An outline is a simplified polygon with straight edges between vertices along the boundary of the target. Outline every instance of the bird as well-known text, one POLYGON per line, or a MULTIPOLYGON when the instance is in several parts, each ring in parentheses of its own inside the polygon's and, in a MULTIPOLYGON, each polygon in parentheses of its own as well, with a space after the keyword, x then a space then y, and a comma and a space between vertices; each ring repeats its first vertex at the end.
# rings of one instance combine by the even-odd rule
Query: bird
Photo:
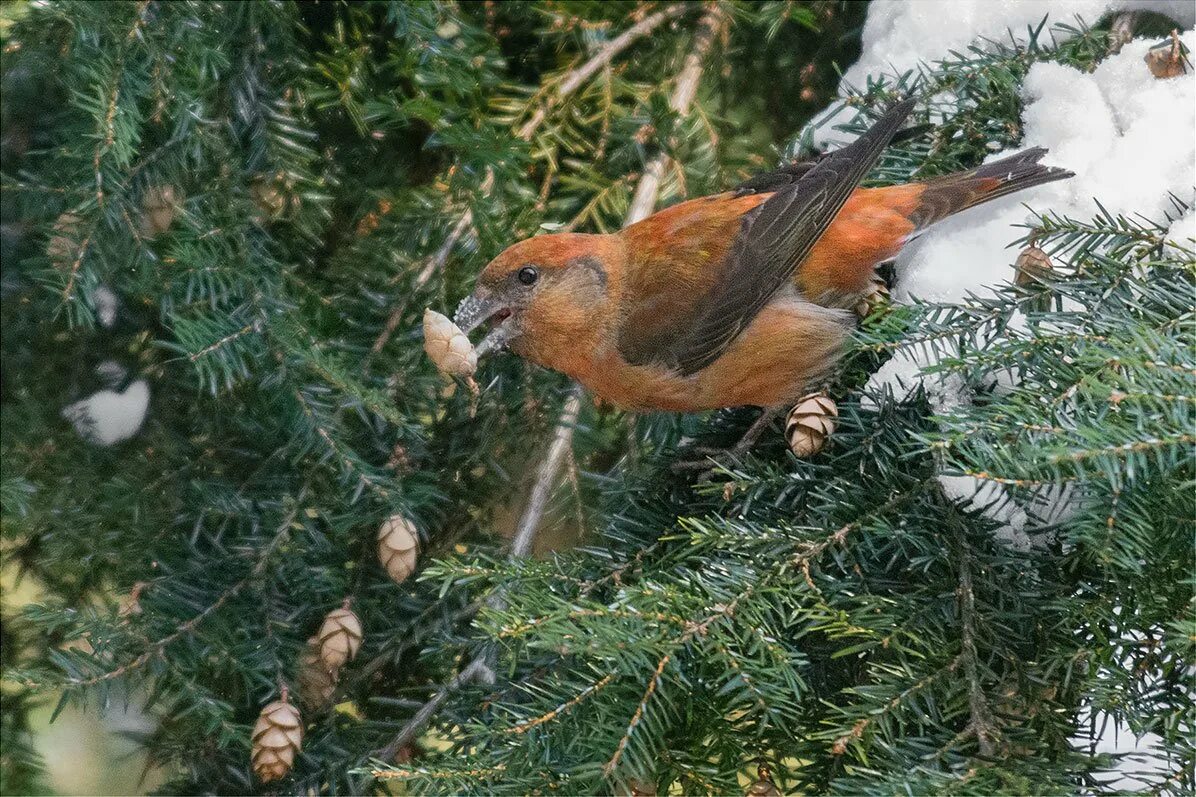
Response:
POLYGON ((1013 192, 1073 176, 1071 171, 1039 164, 1047 150, 1037 147, 966 171, 889 187, 859 187, 915 107, 914 97, 892 104, 865 133, 842 148, 756 176, 734 189, 676 204, 610 234, 546 233, 512 244, 484 267, 472 292, 458 307, 453 321, 467 334, 488 321, 491 328, 476 348, 479 356, 505 348, 526 359, 574 378, 604 402, 630 410, 688 412, 743 406, 779 411, 831 371, 857 321, 850 309, 869 287, 878 264, 891 260, 910 239, 946 217, 1013 192))

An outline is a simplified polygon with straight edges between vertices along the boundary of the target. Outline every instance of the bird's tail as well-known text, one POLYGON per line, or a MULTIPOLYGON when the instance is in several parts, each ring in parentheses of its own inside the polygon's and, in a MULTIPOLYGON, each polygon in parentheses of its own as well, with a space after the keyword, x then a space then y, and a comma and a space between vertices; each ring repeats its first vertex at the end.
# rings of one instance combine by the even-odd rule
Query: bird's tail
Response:
POLYGON ((1037 147, 970 170, 932 179, 923 183, 925 189, 919 197, 917 206, 910 218, 919 231, 953 214, 1023 189, 1071 177, 1075 174, 1069 170, 1041 165, 1038 161, 1048 152, 1045 148, 1037 147))

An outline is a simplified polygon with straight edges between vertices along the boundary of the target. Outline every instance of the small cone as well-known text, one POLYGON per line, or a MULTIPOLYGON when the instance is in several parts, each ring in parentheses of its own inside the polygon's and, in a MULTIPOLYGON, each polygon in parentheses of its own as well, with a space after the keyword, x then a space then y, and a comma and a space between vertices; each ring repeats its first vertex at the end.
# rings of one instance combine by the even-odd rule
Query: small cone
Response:
POLYGON ((1189 63, 1187 57, 1187 51, 1179 37, 1178 30, 1173 30, 1171 34, 1171 41, 1154 47, 1145 54, 1144 60, 1152 74, 1156 79, 1169 79, 1186 74, 1189 63))
POLYGON ((423 320, 425 350, 431 360, 441 372, 454 376, 468 377, 473 375, 477 367, 477 354, 468 338, 452 320, 439 313, 426 308, 423 320))
POLYGON ((354 658, 359 650, 363 636, 362 626, 359 617, 346 605, 328 613, 320 627, 317 636, 320 647, 320 657, 327 669, 335 671, 354 658))
MULTIPOLYGON (((1015 263, 1015 273, 1014 280, 1015 284, 1021 287, 1031 286, 1050 276, 1054 270, 1052 262, 1045 251, 1031 244, 1020 253, 1015 263)), ((1050 295, 1044 294, 1027 303, 1028 309, 1042 311, 1049 309, 1050 303, 1050 295)))
POLYGON ((295 756, 301 746, 303 730, 299 712, 288 702, 284 691, 282 699, 268 704, 261 711, 252 731, 252 748, 251 759, 254 772, 263 783, 268 783, 286 776, 292 768, 295 756))
POLYGON ((250 197, 257 208, 256 220, 260 223, 281 217, 287 209, 288 202, 285 189, 285 177, 280 173, 271 177, 261 177, 255 180, 250 189, 250 197))
POLYGON ((1050 275, 1053 270, 1053 265, 1048 255, 1041 249, 1032 245, 1025 248, 1019 255, 1015 263, 1015 283, 1020 286, 1030 285, 1042 278, 1050 275))
POLYGON ((397 583, 405 581, 415 570, 418 556, 418 532, 413 523, 402 515, 394 515, 386 520, 381 526, 378 533, 378 558, 391 579, 397 583))
POLYGON ((306 708, 321 712, 328 706, 337 685, 338 675, 337 671, 328 668, 321 655, 321 646, 318 636, 313 636, 308 639, 298 661, 298 687, 300 703, 306 708))
POLYGON ((826 441, 835 430, 837 423, 838 411, 835 402, 824 393, 812 393, 800 399, 787 416, 785 431, 788 444, 795 455, 801 458, 809 458, 821 451, 826 441))
POLYGON ((765 765, 758 766, 758 776, 757 780, 750 784, 745 793, 746 797, 781 797, 781 793, 772 779, 770 769, 765 765))
POLYGON ((861 320, 883 311, 891 302, 890 292, 885 282, 878 278, 874 278, 855 306, 855 312, 861 320))
POLYGON ((54 223, 51 235, 47 243, 46 253, 53 266, 60 269, 70 269, 81 252, 81 230, 83 223, 82 218, 73 213, 67 212, 60 215, 54 223))
POLYGON ((171 185, 149 187, 144 193, 142 199, 142 214, 140 226, 140 233, 143 238, 153 238, 170 228, 183 202, 182 192, 171 185))

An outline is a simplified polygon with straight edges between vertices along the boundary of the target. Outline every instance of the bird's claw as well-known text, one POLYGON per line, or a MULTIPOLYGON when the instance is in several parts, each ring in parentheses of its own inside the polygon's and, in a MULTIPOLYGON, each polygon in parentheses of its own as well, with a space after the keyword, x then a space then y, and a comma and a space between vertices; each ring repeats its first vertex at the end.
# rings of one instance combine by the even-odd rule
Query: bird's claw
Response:
POLYGON ((732 447, 723 449, 701 446, 695 447, 689 450, 701 458, 695 459, 687 459, 676 462, 670 468, 675 472, 682 472, 698 470, 705 470, 697 478, 696 483, 708 483, 717 472, 721 464, 719 460, 737 460, 749 451, 759 438, 761 434, 782 412, 781 408, 764 409, 760 416, 732 447))

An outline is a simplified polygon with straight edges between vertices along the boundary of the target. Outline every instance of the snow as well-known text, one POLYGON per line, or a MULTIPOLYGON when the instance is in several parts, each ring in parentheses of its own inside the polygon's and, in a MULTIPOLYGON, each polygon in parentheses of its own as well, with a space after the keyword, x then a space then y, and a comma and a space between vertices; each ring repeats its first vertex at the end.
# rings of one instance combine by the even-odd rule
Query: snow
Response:
MULTIPOLYGON (((1112 213, 1164 221, 1174 210, 1169 193, 1195 205, 1193 166, 1196 158, 1196 77, 1190 74, 1167 80, 1155 79, 1142 60, 1155 41, 1142 39, 1127 43, 1120 53, 1103 61, 1092 74, 1051 62, 1033 65, 1024 83, 1023 145, 1049 148, 1044 163, 1065 167, 1077 173, 1074 178, 1042 186, 998 200, 946 220, 906 248, 896 261, 897 279, 892 294, 897 303, 917 298, 941 302, 961 302, 969 293, 982 294, 1011 279, 1017 252, 1006 247, 1023 233, 1018 226, 1034 219, 1021 203, 1086 221, 1097 212, 1096 198, 1112 213)), ((923 367, 937 362, 941 354, 924 347, 905 347, 872 376, 864 392, 875 394, 886 386, 900 400, 921 383, 937 413, 944 414, 942 393, 952 388, 920 374, 923 367)), ((951 495, 973 506, 985 506, 990 516, 1004 525, 997 534, 1021 549, 1029 545, 1027 513, 1006 502, 1004 491, 967 477, 942 477, 951 495)), ((1196 236, 1196 221, 1191 210, 1171 224, 1170 238, 1181 241, 1196 236)), ((1057 519, 1069 511, 1067 493, 1044 501, 1038 516, 1057 519)), ((1011 373, 993 375, 999 391, 1011 389, 1015 382, 1011 373)), ((1196 49, 1196 36, 1189 30, 1182 37, 1188 49, 1196 49)), ((909 5, 911 16, 922 18, 923 2, 909 5)), ((1013 333, 1025 328, 1020 316, 1011 323, 1013 333)), ((892 14, 888 4, 881 4, 882 14, 892 14)), ((990 160, 1010 154, 992 153, 990 160)))
MULTIPOLYGON (((914 298, 953 303, 1011 280, 1017 252, 1006 247, 1025 232, 1017 226, 1033 219, 1021 203, 1085 221, 1097 213, 1096 198, 1112 213, 1146 217, 1161 222, 1175 215, 1170 193, 1196 207, 1196 135, 1196 75, 1189 74, 1166 80, 1155 79, 1142 60, 1157 40, 1131 41, 1089 74, 1057 63, 1033 65, 1024 84, 1023 147, 1042 146, 1051 150, 1044 163, 1074 170, 1076 177, 1005 197, 947 220, 910 245, 897 260, 893 301, 907 302, 914 298)), ((1112 10, 1156 11, 1172 17, 1186 32, 1181 36, 1189 51, 1196 50, 1196 4, 1189 0, 924 0, 913 2, 873 0, 864 29, 862 56, 844 75, 840 94, 866 86, 868 75, 896 75, 965 49, 980 37, 999 41, 1037 26, 1048 13, 1052 22, 1074 23, 1076 16, 1091 24, 1112 10)), ((946 493, 965 506, 981 509, 1003 526, 995 533, 1016 549, 1025 550, 1045 541, 1033 528, 1061 520, 1075 508, 1071 489, 1048 489, 1020 506, 1001 485, 945 474, 938 477, 946 493)), ((865 390, 865 406, 890 392, 899 400, 921 383, 934 412, 942 416, 971 400, 962 381, 921 374, 922 368, 937 361, 941 353, 913 347, 901 350, 872 376, 865 390)), ((1132 790, 1142 786, 1133 777, 1140 764, 1158 764, 1157 739, 1152 733, 1137 741, 1127 727, 1114 722, 1098 735, 1097 750, 1135 755, 1120 762, 1114 787, 1132 790)), ((816 146, 852 138, 831 128, 855 112, 836 104, 811 123, 816 146)), ((1168 236, 1182 248, 1196 240, 1195 207, 1171 223, 1168 236)), ((992 375, 998 391, 1014 388, 1017 377, 1010 372, 992 375)), ((1020 316, 1011 325, 1013 335, 1025 328, 1020 316)), ((1010 152, 992 152, 988 160, 1009 156, 1010 152)))
MULTIPOLYGON (((1016 252, 1005 247, 1021 233, 1014 227, 1030 219, 1022 203, 1084 220, 1097 213, 1096 198, 1113 214, 1142 215, 1162 222, 1173 209, 1169 194, 1193 201, 1193 163, 1196 159, 1196 81, 1191 74, 1168 80, 1154 79, 1142 60, 1154 41, 1138 40, 1128 43, 1118 55, 1106 59, 1091 75, 1060 64, 1045 63, 1033 65, 1022 88, 1026 102, 1022 120, 1025 146, 1044 146, 1050 150, 1043 163, 1067 167, 1076 173, 1076 177, 1015 194, 949 219, 906 249, 897 264, 898 280, 895 299, 917 296, 930 300, 956 301, 987 286, 1009 281, 1016 252)), ((1189 30, 1182 38, 1189 49, 1196 44, 1196 36, 1189 30)), ((994 153, 991 160, 1010 153, 994 153)))
POLYGON ((99 285, 91 293, 91 300, 98 322, 105 328, 112 328, 116 320, 118 301, 116 294, 107 286, 99 285))
MULTIPOLYGON (((1053 63, 1035 64, 1022 87, 1026 103, 1022 119, 1026 146, 1043 146, 1051 150, 1043 163, 1067 167, 1076 173, 1075 178, 1042 186, 998 200, 946 220, 906 248, 896 262, 895 302, 915 298, 952 303, 1009 281, 1017 252, 1006 247, 1022 233, 1017 226, 1033 219, 1021 203, 1085 220, 1097 213, 1096 198, 1113 214, 1139 215, 1161 221, 1174 212, 1169 193, 1193 204, 1193 164, 1196 160, 1196 78, 1191 74, 1167 80, 1153 78, 1142 59, 1155 41, 1142 39, 1127 43, 1119 54, 1104 60, 1092 74, 1053 63)), ((888 384, 899 399, 919 383, 921 367, 938 359, 932 351, 904 349, 875 374, 869 384, 871 391, 888 384)), ((1196 238, 1196 218, 1191 210, 1172 224, 1172 239, 1196 238)), ((1196 49, 1196 36, 1191 30, 1183 34, 1184 45, 1196 49)), ((909 5, 911 16, 922 18, 924 2, 909 5)), ((882 14, 893 14, 888 3, 881 3, 882 14)), ((990 160, 1008 156, 1008 152, 992 153, 990 160)))
POLYGON ((1179 247, 1191 249, 1196 241, 1196 206, 1188 210, 1184 215, 1174 221, 1168 231, 1169 241, 1179 247))
MULTIPOLYGON (((864 86, 869 75, 903 72, 952 52, 963 52, 979 38, 1008 42, 1008 31, 1023 39, 1028 28, 1036 28, 1049 13, 1048 23, 1055 22, 1075 25, 1077 18, 1094 25, 1107 13, 1123 10, 1152 11, 1171 16, 1182 28, 1191 28, 1196 22, 1196 5, 1189 0, 916 0, 873 0, 862 33, 862 55, 844 74, 841 86, 864 86)), ((1057 31, 1055 39, 1064 40, 1067 34, 1057 31)))
MULTIPOLYGON (((987 42, 1008 42, 1010 33, 1024 39, 1029 29, 1038 27, 1049 14, 1048 24, 1059 23, 1077 26, 1078 21, 1094 25, 1107 13, 1125 10, 1158 12, 1172 18, 1185 30, 1196 25, 1196 4, 1189 0, 915 0, 874 0, 870 6, 862 35, 862 56, 845 72, 840 85, 840 95, 847 95, 852 87, 863 89, 869 76, 902 74, 923 64, 947 57, 951 52, 964 53, 970 45, 985 47, 987 42)), ((850 118, 853 112, 840 106, 833 106, 816 120, 815 144, 824 145, 831 142, 846 143, 852 136, 832 130, 833 126, 850 118)), ((1054 30, 1055 41, 1065 41, 1069 36, 1065 31, 1054 30)))
POLYGON ((105 389, 66 407, 62 412, 63 416, 73 424, 76 430, 84 439, 102 446, 109 446, 127 439, 136 434, 142 426, 147 413, 150 394, 148 383, 144 380, 135 380, 122 392, 105 389))

